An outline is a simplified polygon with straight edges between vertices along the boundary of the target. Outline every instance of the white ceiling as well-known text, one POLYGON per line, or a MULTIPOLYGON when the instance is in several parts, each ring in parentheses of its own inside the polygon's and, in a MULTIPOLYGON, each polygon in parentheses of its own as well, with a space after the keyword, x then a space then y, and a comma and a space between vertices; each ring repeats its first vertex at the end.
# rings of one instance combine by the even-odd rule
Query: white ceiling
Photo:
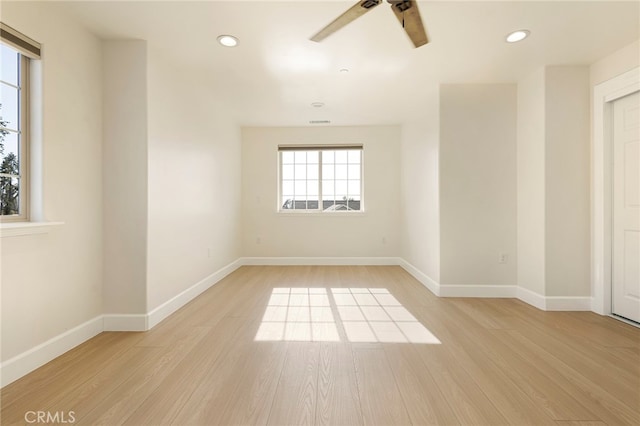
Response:
POLYGON ((331 120, 332 125, 360 125, 397 124, 418 118, 434 103, 439 83, 477 83, 514 82, 531 70, 544 65, 582 65, 589 64, 640 38, 640 2, 551 1, 547 2, 528 1, 496 2, 419 1, 419 6, 431 43, 415 50, 386 2, 320 43, 311 42, 308 38, 352 5, 356 1, 160 1, 74 2, 61 5, 102 38, 134 38, 148 40, 149 48, 159 51, 183 65, 206 70, 219 98, 231 107, 242 125, 305 126, 311 120, 331 120), (508 44, 503 41, 507 33, 520 28, 530 29, 532 35, 522 43, 508 44), (232 49, 220 47, 215 40, 219 34, 232 34, 240 38, 240 45, 232 49), (325 102, 324 108, 313 108, 311 102, 325 102), (346 74, 338 72, 342 67, 351 70, 346 74))

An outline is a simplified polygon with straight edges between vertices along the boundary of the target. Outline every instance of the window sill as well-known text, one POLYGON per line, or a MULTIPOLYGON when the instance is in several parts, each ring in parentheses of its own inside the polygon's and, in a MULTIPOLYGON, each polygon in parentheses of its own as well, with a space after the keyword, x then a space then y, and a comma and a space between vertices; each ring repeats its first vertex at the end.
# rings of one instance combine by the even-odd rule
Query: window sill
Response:
POLYGON ((10 237, 49 233, 54 228, 64 225, 64 222, 4 222, 0 224, 0 237, 10 237))
POLYGON ((282 211, 277 211, 277 214, 281 216, 289 216, 302 217, 306 216, 319 217, 359 217, 366 216, 366 212, 362 211, 354 212, 318 212, 314 211, 310 212, 304 212, 300 211, 296 212, 282 211))

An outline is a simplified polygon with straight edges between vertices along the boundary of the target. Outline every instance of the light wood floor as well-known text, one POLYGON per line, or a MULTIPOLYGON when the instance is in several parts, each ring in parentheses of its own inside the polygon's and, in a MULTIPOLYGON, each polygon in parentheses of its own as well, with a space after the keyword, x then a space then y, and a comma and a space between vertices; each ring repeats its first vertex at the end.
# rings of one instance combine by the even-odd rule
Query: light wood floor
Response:
POLYGON ((543 312, 513 299, 447 299, 435 297, 399 267, 308 267, 242 267, 148 333, 103 333, 2 390, 2 424, 24 424, 25 411, 74 412, 76 424, 139 425, 216 425, 247 424, 298 425, 307 424, 340 425, 376 424, 381 425, 471 424, 492 425, 640 425, 640 330, 616 320, 591 313, 543 312), (387 343, 402 340, 427 343, 387 343))

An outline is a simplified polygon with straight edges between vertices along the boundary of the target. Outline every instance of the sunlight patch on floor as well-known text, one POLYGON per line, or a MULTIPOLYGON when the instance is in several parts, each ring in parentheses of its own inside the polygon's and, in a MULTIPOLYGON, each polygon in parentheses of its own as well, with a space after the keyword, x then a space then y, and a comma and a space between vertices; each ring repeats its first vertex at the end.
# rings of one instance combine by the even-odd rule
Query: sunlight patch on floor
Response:
POLYGON ((331 288, 330 293, 324 288, 274 288, 254 341, 274 341, 337 342, 341 340, 338 326, 342 326, 346 338, 349 342, 372 343, 395 343, 440 344, 441 342, 423 325, 385 288, 331 288), (339 321, 334 319, 337 313, 339 321))

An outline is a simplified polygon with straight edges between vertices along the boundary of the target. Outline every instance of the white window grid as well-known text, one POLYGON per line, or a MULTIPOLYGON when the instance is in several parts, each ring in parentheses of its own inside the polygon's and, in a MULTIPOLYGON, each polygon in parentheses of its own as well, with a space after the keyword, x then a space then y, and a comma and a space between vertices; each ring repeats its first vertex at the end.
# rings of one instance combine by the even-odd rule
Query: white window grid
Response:
POLYGON ((340 149, 334 150, 279 151, 279 179, 278 210, 282 212, 322 212, 326 209, 325 201, 333 201, 330 205, 343 204, 349 206, 351 202, 359 202, 359 212, 363 211, 363 189, 362 180, 363 172, 362 164, 363 150, 359 149, 349 150, 340 149), (293 208, 284 208, 286 203, 292 204, 293 208), (305 208, 296 208, 301 205, 305 208))

